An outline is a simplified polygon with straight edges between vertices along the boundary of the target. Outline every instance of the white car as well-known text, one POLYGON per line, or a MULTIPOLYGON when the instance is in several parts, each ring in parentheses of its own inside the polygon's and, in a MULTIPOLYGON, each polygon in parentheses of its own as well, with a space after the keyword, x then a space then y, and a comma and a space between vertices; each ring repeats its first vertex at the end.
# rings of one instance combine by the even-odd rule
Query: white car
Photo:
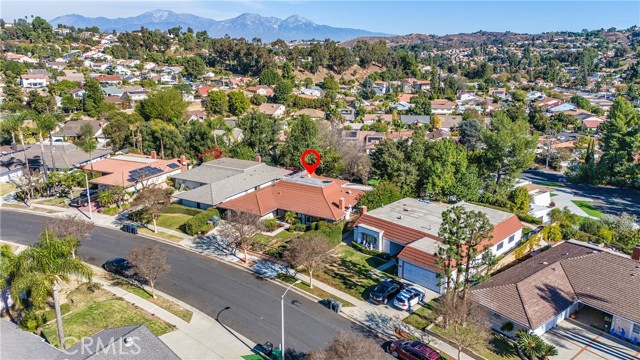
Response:
POLYGON ((559 136, 558 139, 559 140, 563 141, 564 140, 567 138, 564 136, 559 136))
POLYGON ((414 287, 409 287, 398 294, 395 298, 393 304, 398 308, 404 310, 408 310, 412 307, 418 304, 426 295, 424 291, 418 288, 414 287))

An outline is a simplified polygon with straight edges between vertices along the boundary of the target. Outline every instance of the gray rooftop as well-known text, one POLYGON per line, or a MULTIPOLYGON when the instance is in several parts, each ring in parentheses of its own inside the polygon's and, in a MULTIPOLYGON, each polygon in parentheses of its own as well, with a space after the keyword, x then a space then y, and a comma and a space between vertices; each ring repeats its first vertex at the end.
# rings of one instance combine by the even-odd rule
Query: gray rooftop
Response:
POLYGON ((167 360, 180 359, 170 348, 157 337, 144 325, 135 325, 103 330, 68 349, 66 352, 58 356, 56 360, 83 360, 87 359, 96 360, 119 359, 152 360, 160 359, 167 360))
MULTIPOLYGON (((54 142, 53 145, 43 144, 44 150, 44 158, 49 169, 53 168, 54 163, 51 154, 51 147, 53 147, 53 157, 55 161, 55 169, 68 169, 76 167, 88 162, 91 159, 99 159, 112 153, 110 149, 98 149, 93 151, 90 156, 76 146, 70 143, 58 143, 54 142)), ((29 145, 26 151, 30 167, 37 167, 41 166, 41 161, 42 153, 39 144, 29 145)), ((11 161, 12 157, 19 159, 25 159, 22 151, 0 157, 0 162, 11 161)))
POLYGON ((76 137, 79 135, 81 127, 86 124, 90 124, 92 126, 94 135, 100 130, 101 124, 104 125, 101 120, 73 120, 75 121, 70 121, 64 124, 64 126, 57 132, 51 135, 56 136, 76 137))
POLYGON ((175 198, 204 204, 215 205, 226 200, 230 197, 288 175, 291 171, 269 166, 263 163, 229 158, 223 158, 210 161, 188 171, 173 175, 171 178, 200 183, 204 185, 194 189, 174 195, 175 198))
POLYGON ((437 236, 442 222, 442 212, 456 205, 462 206, 468 211, 480 211, 486 214, 490 222, 494 226, 511 217, 513 214, 485 207, 461 202, 453 205, 441 203, 424 201, 411 198, 405 198, 368 212, 367 215, 398 224, 402 226, 437 236))
POLYGON ((23 360, 44 360, 55 359, 61 352, 56 348, 47 343, 40 337, 32 333, 20 329, 14 324, 5 319, 0 319, 0 359, 23 360))

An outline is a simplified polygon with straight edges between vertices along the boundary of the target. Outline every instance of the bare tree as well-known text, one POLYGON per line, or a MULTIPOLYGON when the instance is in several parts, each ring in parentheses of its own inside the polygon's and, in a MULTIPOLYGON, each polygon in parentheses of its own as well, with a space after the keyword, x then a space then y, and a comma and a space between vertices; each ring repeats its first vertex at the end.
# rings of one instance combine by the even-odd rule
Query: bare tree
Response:
POLYGON ((133 270, 145 278, 151 287, 152 291, 152 296, 156 299, 155 288, 155 284, 158 278, 171 270, 171 266, 168 264, 167 257, 167 252, 161 249, 156 245, 140 248, 132 248, 129 252, 128 257, 133 267, 133 270))
POLYGON ((48 217, 43 223, 42 230, 52 232, 58 238, 72 237, 75 242, 75 246, 72 247, 72 256, 75 260, 77 247, 79 246, 80 241, 88 239, 90 232, 94 229, 94 224, 72 215, 67 215, 61 218, 56 218, 48 217))
MULTIPOLYGON (((25 172, 21 177, 11 179, 11 183, 15 186, 18 191, 18 195, 20 200, 30 207, 30 201, 34 198, 36 189, 40 181, 39 177, 34 179, 34 177, 31 172, 25 172)), ((28 168, 28 164, 26 167, 28 168)))
POLYGON ((248 256, 247 251, 252 247, 254 242, 253 237, 257 232, 262 230, 263 226, 258 216, 247 212, 229 211, 226 215, 224 225, 223 223, 219 230, 220 235, 236 248, 242 249, 244 253, 244 262, 248 263, 248 256))
POLYGON ((327 264, 330 256, 329 251, 334 247, 326 236, 319 234, 312 234, 310 235, 304 235, 295 240, 290 243, 285 253, 285 259, 296 268, 304 268, 309 274, 310 279, 309 284, 310 288, 313 288, 312 279, 313 281, 313 272, 322 270, 327 264))
POLYGON ((457 359, 460 360, 463 349, 477 349, 487 344, 489 337, 489 326, 486 316, 486 312, 480 306, 473 302, 465 300, 461 301, 457 301, 458 293, 451 291, 441 298, 435 309, 436 314, 440 320, 444 330, 444 336, 456 345, 457 352, 457 359))
POLYGON ((370 339, 354 335, 341 330, 338 335, 324 348, 316 349, 312 350, 308 355, 307 360, 337 360, 356 359, 379 360, 385 360, 389 358, 380 345, 370 339))
POLYGON ((157 233, 157 225, 156 223, 158 218, 164 209, 170 205, 170 199, 171 195, 170 190, 164 189, 157 187, 150 187, 140 191, 133 201, 133 205, 141 207, 141 211, 146 215, 150 217, 154 226, 154 233, 157 233))

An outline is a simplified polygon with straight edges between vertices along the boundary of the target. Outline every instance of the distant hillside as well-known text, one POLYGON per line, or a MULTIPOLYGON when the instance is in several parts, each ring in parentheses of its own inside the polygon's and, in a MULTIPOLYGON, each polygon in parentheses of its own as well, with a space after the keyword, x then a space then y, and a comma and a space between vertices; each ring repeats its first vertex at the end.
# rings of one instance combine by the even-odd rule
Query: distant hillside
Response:
POLYGON ((255 37, 260 38, 264 41, 272 41, 280 38, 286 40, 304 40, 329 38, 338 41, 342 41, 364 36, 384 36, 388 34, 370 32, 363 30, 347 28, 339 28, 317 24, 301 16, 293 15, 283 20, 275 17, 265 17, 255 14, 246 13, 234 18, 220 21, 189 14, 177 13, 166 10, 153 10, 134 17, 112 19, 103 17, 91 18, 75 14, 60 16, 50 20, 51 25, 62 24, 81 28, 96 26, 102 31, 110 32, 114 30, 120 32, 138 30, 143 26, 150 29, 159 29, 164 31, 172 27, 181 26, 184 31, 190 26, 194 31, 201 31, 206 30, 211 37, 221 37, 228 35, 234 38, 242 37, 250 40, 255 37))

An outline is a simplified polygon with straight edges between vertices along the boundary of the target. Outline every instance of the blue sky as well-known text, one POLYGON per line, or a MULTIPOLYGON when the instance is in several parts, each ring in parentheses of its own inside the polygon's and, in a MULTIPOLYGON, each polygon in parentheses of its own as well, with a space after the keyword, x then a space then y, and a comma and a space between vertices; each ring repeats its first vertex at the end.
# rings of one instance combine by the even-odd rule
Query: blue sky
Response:
POLYGON ((426 33, 439 35, 482 30, 489 31, 506 31, 532 33, 559 30, 579 31, 583 29, 594 29, 615 27, 622 28, 640 24, 640 1, 476 1, 337 1, 333 0, 317 1, 309 0, 279 1, 198 1, 178 0, 170 2, 143 0, 118 1, 84 0, 63 1, 51 0, 1 0, 0 17, 9 20, 33 14, 48 19, 61 15, 75 13, 87 16, 123 17, 134 16, 153 9, 164 9, 193 14, 220 20, 236 16, 246 12, 282 18, 295 14, 303 16, 317 23, 340 27, 349 27, 395 34, 426 33))

